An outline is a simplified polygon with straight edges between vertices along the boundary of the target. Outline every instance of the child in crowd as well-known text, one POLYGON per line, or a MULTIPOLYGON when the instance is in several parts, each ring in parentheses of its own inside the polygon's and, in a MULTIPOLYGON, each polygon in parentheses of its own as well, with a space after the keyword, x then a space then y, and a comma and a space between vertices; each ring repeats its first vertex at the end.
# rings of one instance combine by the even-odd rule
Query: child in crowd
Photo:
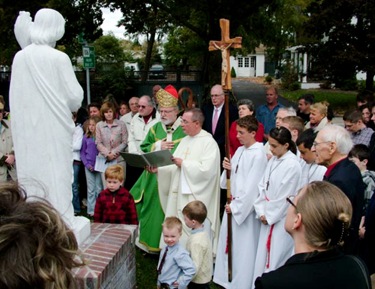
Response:
POLYGON ((117 164, 108 167, 105 172, 105 179, 108 187, 100 193, 96 201, 94 216, 94 222, 124 224, 132 224, 137 225, 138 221, 136 209, 133 197, 122 185, 124 180, 124 171, 122 166, 117 164))
POLYGON ((74 209, 74 214, 79 214, 81 211, 80 199, 79 182, 79 176, 81 165, 81 160, 80 151, 82 147, 82 144, 84 132, 81 125, 77 120, 77 112, 73 112, 72 117, 75 124, 75 128, 74 129, 72 146, 73 152, 73 178, 72 189, 73 197, 72 202, 74 209))
POLYGON ((189 236, 186 247, 194 263, 196 270, 196 274, 188 286, 188 289, 210 289, 209 285, 213 272, 212 264, 213 266, 212 243, 206 231, 204 231, 203 224, 207 216, 207 209, 203 202, 196 200, 188 203, 183 209, 184 220, 186 225, 187 226, 192 229, 191 235, 189 236))
POLYGON ((179 244, 179 240, 182 234, 182 222, 176 217, 167 217, 162 225, 163 229, 162 233, 164 241, 167 246, 161 251, 157 269, 158 274, 157 285, 158 289, 167 289, 172 288, 185 289, 195 274, 195 269, 194 264, 186 249, 185 249, 179 244))
POLYGON ((103 186, 100 172, 95 171, 95 163, 98 152, 95 141, 96 125, 101 119, 97 116, 93 116, 89 118, 85 134, 83 138, 81 151, 80 153, 82 161, 85 167, 85 171, 87 186, 87 196, 88 200, 87 207, 87 212, 89 217, 93 217, 96 200, 99 194, 103 190, 103 186))
POLYGON ((374 192, 375 186, 375 172, 367 170, 367 165, 370 155, 370 150, 366 145, 362 144, 358 144, 353 146, 353 147, 349 153, 348 158, 353 162, 354 162, 361 172, 363 181, 365 183, 366 187, 364 198, 365 203, 363 208, 366 210, 368 204, 374 192))
POLYGON ((317 134, 312 128, 306 130, 299 134, 296 143, 298 150, 300 153, 300 158, 304 160, 305 164, 300 163, 302 168, 302 176, 301 187, 302 187, 314 181, 322 181, 325 173, 327 169, 325 166, 319 165, 315 163, 316 155, 315 151, 311 150, 317 134))
POLYGON ((358 254, 365 262, 369 270, 370 275, 375 273, 375 252, 374 248, 375 232, 375 198, 374 194, 375 184, 375 172, 367 169, 367 165, 370 155, 370 150, 366 145, 358 144, 353 146, 352 150, 348 153, 348 158, 355 163, 361 172, 363 181, 366 186, 364 197, 364 210, 359 227, 359 231, 358 232, 360 240, 359 250, 358 254))

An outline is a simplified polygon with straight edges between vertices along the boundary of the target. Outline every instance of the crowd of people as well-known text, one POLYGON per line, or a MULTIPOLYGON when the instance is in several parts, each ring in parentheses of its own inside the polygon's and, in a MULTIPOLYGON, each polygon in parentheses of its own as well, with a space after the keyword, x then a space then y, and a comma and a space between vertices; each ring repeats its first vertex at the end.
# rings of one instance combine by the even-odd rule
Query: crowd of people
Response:
MULTIPOLYGON (((314 277, 324 272, 319 282, 331 284, 347 269, 356 273, 341 280, 342 288, 366 288, 369 274, 374 274, 374 225, 375 153, 375 116, 375 105, 371 105, 372 99, 358 97, 358 108, 345 112, 343 119, 345 127, 332 124, 332 111, 327 102, 315 102, 313 95, 300 96, 297 110, 279 104, 277 87, 267 88, 265 104, 256 109, 250 99, 242 99, 230 107, 229 159, 225 152, 225 95, 221 85, 214 85, 210 92, 211 102, 202 107, 180 111, 178 104, 178 93, 172 85, 164 87, 156 86, 151 96, 131 97, 128 103, 117 103, 113 96, 109 96, 101 103, 92 103, 72 114, 75 125, 73 140, 73 163, 72 202, 75 214, 83 214, 82 208, 87 207, 87 216, 95 222, 116 223, 140 225, 136 245, 148 254, 159 254, 158 273, 158 288, 209 288, 211 281, 225 288, 273 288, 275 282, 282 288, 306 288, 315 282, 314 277), (171 166, 137 168, 126 163, 120 152, 143 153, 168 149, 173 156, 171 166), (290 280, 289 275, 298 271, 301 277, 290 280), (232 259, 232 267, 228 267, 228 260, 232 259), (332 271, 331 266, 337 266, 337 271, 332 271), (232 275, 229 281, 228 270, 232 275)), ((4 156, 0 168, 6 170, 4 180, 17 179, 11 132, 7 120, 3 119, 1 131, 7 136, 1 150, 4 156)))
POLYGON ((32 22, 29 12, 21 11, 15 23, 15 35, 22 49, 14 57, 9 95, 12 118, 4 112, 5 103, 0 97, 0 256, 0 288, 76 288, 71 269, 85 264, 79 255, 77 239, 73 232, 76 219, 73 213, 82 214, 82 207, 87 205, 87 215, 95 222, 138 225, 137 247, 151 254, 159 254, 157 288, 209 288, 212 281, 225 288, 372 288, 369 275, 375 273, 375 198, 373 192, 375 185, 375 105, 373 93, 368 92, 357 94, 358 107, 345 112, 343 119, 345 127, 332 124, 333 112, 328 102, 316 102, 313 95, 302 95, 298 101, 298 113, 293 107, 285 107, 278 101, 278 88, 270 86, 266 91, 265 103, 256 109, 249 98, 225 108, 225 94, 221 85, 214 85, 210 91, 210 100, 205 106, 180 111, 176 87, 155 85, 151 95, 130 98, 128 103, 117 103, 113 95, 106 96, 102 103, 90 103, 87 108, 80 107, 83 99, 83 91, 77 80, 68 56, 54 47, 64 34, 65 20, 60 13, 52 9, 40 9, 32 22), (122 152, 140 154, 168 149, 172 155, 169 165, 138 167, 127 164, 122 152), (230 122, 229 147, 225 137, 226 119, 230 122), (22 187, 10 181, 18 179, 22 187))

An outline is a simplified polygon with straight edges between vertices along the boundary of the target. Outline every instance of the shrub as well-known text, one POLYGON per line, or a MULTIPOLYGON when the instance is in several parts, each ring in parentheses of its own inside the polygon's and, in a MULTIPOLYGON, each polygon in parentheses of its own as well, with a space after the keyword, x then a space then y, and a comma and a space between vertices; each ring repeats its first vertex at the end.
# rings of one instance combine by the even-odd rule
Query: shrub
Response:
POLYGON ((325 80, 327 81, 325 81, 319 85, 321 89, 330 89, 332 88, 332 84, 331 81, 325 80))
POLYGON ((347 91, 352 90, 357 90, 358 88, 358 84, 356 79, 348 79, 343 81, 342 82, 342 83, 340 87, 340 89, 347 91))
POLYGON ((231 76, 232 78, 236 78, 236 72, 233 66, 231 69, 231 76))
POLYGON ((298 76, 296 72, 295 72, 291 62, 289 60, 287 63, 283 65, 283 74, 281 78, 282 83, 281 84, 282 88, 289 89, 290 85, 298 81, 298 76))
POLYGON ((268 74, 265 78, 265 81, 269 84, 271 84, 273 80, 273 78, 269 75, 268 74))
POLYGON ((298 82, 294 82, 292 83, 288 86, 289 91, 290 90, 291 91, 295 91, 301 89, 301 84, 298 82))

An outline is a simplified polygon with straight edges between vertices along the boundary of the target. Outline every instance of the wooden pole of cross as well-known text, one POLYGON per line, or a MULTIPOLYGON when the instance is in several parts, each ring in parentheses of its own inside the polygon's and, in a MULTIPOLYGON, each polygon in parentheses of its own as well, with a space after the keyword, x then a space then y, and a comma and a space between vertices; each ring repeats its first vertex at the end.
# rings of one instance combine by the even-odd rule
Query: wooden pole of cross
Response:
POLYGON ((231 78, 230 55, 230 48, 242 48, 242 37, 236 37, 231 39, 229 35, 230 30, 229 28, 230 22, 226 19, 220 19, 221 36, 221 40, 213 40, 209 42, 209 51, 213 51, 220 50, 222 54, 222 59, 221 80, 221 84, 224 90, 231 90, 232 88, 231 78))
MULTIPOLYGON (((220 50, 222 55, 221 80, 221 84, 223 88, 225 95, 225 145, 226 157, 230 160, 229 131, 230 120, 229 113, 229 95, 232 88, 231 76, 230 57, 230 48, 242 48, 242 37, 236 37, 231 39, 229 35, 230 31, 229 26, 229 20, 225 19, 220 19, 221 37, 221 41, 215 41, 213 40, 209 42, 209 51, 220 50)), ((231 282, 232 280, 232 218, 231 214, 227 214, 227 222, 228 226, 227 235, 228 261, 228 281, 231 282)), ((226 174, 227 182, 227 203, 230 204, 231 200, 230 172, 228 169, 226 174)))

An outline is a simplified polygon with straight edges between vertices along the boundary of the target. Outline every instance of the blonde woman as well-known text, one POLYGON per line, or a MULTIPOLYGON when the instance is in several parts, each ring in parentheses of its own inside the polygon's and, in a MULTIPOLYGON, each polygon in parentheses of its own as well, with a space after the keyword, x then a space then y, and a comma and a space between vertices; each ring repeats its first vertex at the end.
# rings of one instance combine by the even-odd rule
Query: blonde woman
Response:
POLYGON ((305 128, 307 129, 310 128, 314 130, 314 132, 316 132, 320 131, 323 127, 329 123, 328 118, 327 120, 328 109, 328 105, 330 105, 326 102, 318 102, 310 106, 310 121, 306 124, 305 128))
POLYGON ((255 289, 263 288, 296 289, 304 288, 308 289, 313 288, 370 289, 371 285, 366 267, 360 259, 349 255, 344 255, 339 249, 349 228, 352 215, 352 206, 345 194, 336 186, 324 181, 315 181, 302 188, 296 197, 287 197, 285 201, 289 204, 285 224, 285 229, 294 240, 295 255, 288 259, 285 265, 274 271, 264 274, 255 281, 255 289))

